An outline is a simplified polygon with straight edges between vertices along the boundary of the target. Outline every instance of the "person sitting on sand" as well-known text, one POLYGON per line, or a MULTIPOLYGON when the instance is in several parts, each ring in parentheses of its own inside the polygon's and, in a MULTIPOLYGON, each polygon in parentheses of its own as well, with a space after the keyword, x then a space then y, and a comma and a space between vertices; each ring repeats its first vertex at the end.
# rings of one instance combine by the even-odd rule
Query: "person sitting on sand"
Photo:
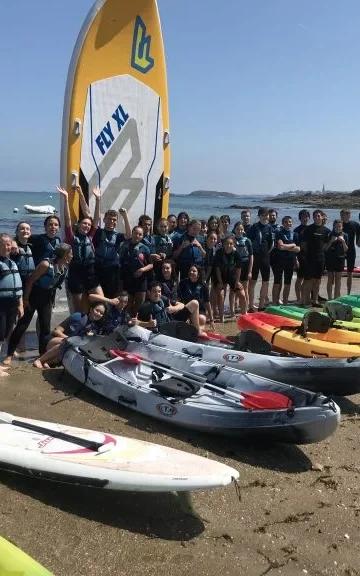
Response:
POLYGON ((127 291, 121 291, 115 298, 108 298, 105 296, 98 294, 94 294, 90 295, 89 300, 92 304, 101 303, 107 305, 108 308, 102 332, 108 334, 115 330, 119 326, 125 325, 130 326, 136 323, 131 317, 128 308, 129 297, 127 291))
POLYGON ((56 327, 52 333, 52 338, 48 341, 46 352, 33 362, 33 366, 41 369, 45 368, 49 368, 51 364, 56 365, 61 361, 62 351, 62 345, 67 338, 73 336, 89 336, 102 332, 103 320, 106 313, 106 307, 104 303, 98 302, 94 302, 90 304, 88 315, 77 312, 73 313, 56 327))
POLYGON ((211 330, 215 331, 213 313, 210 301, 208 285, 201 280, 201 270, 196 265, 192 265, 189 270, 188 278, 181 280, 178 287, 178 298, 180 302, 187 304, 194 300, 198 302, 199 306, 199 318, 201 326, 205 326, 207 316, 209 320, 211 330))
POLYGON ((140 306, 137 316, 138 324, 143 327, 150 329, 154 329, 163 324, 173 321, 190 321, 200 334, 201 333, 199 319, 199 305, 196 300, 192 300, 186 304, 179 302, 171 304, 165 296, 162 296, 161 282, 154 281, 151 285, 147 300, 140 306))

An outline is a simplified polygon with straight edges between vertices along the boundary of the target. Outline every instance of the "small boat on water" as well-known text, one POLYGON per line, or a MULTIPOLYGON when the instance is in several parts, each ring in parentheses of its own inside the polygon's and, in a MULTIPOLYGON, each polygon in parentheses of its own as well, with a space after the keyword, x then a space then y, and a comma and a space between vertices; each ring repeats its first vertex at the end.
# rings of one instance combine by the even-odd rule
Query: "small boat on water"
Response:
POLYGON ((29 213, 36 214, 55 214, 57 211, 55 207, 51 205, 43 205, 37 206, 29 205, 25 204, 24 207, 25 211, 29 213))

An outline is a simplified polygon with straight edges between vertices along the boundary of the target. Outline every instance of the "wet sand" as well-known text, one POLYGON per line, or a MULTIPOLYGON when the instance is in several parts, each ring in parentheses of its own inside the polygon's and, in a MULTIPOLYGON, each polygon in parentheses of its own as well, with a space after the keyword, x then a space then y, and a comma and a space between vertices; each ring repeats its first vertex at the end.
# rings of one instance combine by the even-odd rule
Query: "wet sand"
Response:
MULTIPOLYGON (((213 491, 193 493, 192 499, 198 518, 190 515, 174 494, 153 494, 117 493, 61 485, 0 472, 0 534, 12 541, 50 569, 57 576, 147 576, 178 576, 190 573, 202 576, 233 575, 261 576, 266 574, 355 576, 360 574, 360 464, 359 451, 360 395, 336 399, 342 410, 342 422, 336 433, 323 443, 305 446, 245 442, 176 429, 111 403, 83 388, 60 369, 39 372, 26 363, 15 362, 8 378, 0 380, 1 409, 14 414, 109 431, 178 448, 225 462, 239 470, 242 499, 239 503, 233 486, 213 491)), ((234 333, 236 329, 234 322, 223 325, 225 333, 234 333)))

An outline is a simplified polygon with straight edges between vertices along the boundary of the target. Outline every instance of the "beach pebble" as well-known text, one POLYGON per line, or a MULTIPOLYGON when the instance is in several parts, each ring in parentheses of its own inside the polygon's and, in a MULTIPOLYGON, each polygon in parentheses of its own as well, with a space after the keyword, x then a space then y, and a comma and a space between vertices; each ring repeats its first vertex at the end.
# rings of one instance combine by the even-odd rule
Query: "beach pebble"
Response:
POLYGON ((324 470, 324 466, 319 463, 316 463, 312 464, 311 470, 314 471, 322 471, 324 470))

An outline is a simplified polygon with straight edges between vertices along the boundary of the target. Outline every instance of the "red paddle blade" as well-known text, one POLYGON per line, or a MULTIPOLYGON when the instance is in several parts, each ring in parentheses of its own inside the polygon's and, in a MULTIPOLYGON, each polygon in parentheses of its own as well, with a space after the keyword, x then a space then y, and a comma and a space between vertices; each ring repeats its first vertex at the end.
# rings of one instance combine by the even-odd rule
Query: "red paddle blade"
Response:
POLYGON ((243 407, 250 409, 263 410, 268 409, 272 410, 289 409, 293 408, 293 403, 292 399, 281 393, 270 391, 261 390, 263 391, 251 392, 241 392, 240 395, 242 399, 242 403, 243 407))
POLYGON ((213 332, 204 332, 198 336, 200 339, 209 340, 219 341, 228 344, 232 344, 231 340, 219 333, 213 332))
POLYGON ((130 353, 117 349, 111 349, 109 352, 110 356, 114 358, 119 358, 123 359, 126 363, 137 365, 141 363, 141 358, 135 354, 130 353))

